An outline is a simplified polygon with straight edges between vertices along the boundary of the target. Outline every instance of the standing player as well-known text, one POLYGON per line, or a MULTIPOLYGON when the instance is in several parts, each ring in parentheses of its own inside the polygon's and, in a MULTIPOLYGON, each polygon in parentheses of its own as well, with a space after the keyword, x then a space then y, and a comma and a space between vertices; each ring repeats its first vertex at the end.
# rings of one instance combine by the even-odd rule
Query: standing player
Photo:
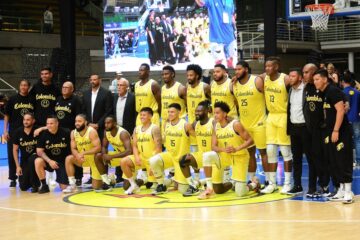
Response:
POLYGON ((212 150, 214 151, 204 153, 203 162, 207 186, 205 191, 199 195, 199 199, 207 199, 213 197, 216 193, 221 194, 226 192, 233 187, 231 182, 225 183, 222 181, 224 167, 232 165, 232 178, 235 182, 235 191, 237 195, 241 197, 247 194, 249 190, 253 190, 260 185, 256 182, 246 185, 249 160, 249 154, 246 149, 253 144, 253 140, 238 120, 234 119, 230 119, 226 116, 230 111, 229 106, 223 102, 216 102, 214 108, 214 115, 216 123, 214 127, 212 138, 212 150), (217 165, 216 173, 211 172, 214 167, 211 165, 217 165))
MULTIPOLYGON (((211 90, 209 85, 201 81, 202 75, 202 69, 199 65, 193 64, 189 64, 186 71, 188 84, 187 87, 187 105, 188 119, 188 123, 192 124, 196 120, 195 114, 195 110, 200 102, 211 98, 211 90)), ((190 136, 190 142, 192 146, 197 145, 196 137, 190 136)))
POLYGON ((165 140, 165 145, 167 152, 160 153, 150 158, 150 166, 157 181, 158 185, 153 194, 161 194, 167 191, 167 189, 164 183, 164 170, 171 167, 175 167, 175 180, 178 185, 178 189, 180 193, 185 193, 188 187, 187 182, 182 173, 179 163, 182 157, 190 151, 190 145, 189 136, 192 130, 191 125, 187 123, 184 119, 180 118, 181 106, 177 103, 173 103, 168 106, 168 116, 169 122, 166 123, 164 132, 165 140))
POLYGON ((107 174, 107 165, 114 167, 120 166, 121 162, 121 159, 131 154, 132 154, 131 137, 128 131, 121 127, 117 126, 116 120, 114 116, 108 116, 105 120, 105 132, 104 137, 102 141, 102 152, 97 154, 95 160, 96 166, 101 176, 102 181, 108 185, 112 184, 111 183, 111 179, 107 174), (114 148, 114 152, 108 152, 109 143, 114 148))
POLYGON ((130 183, 130 187, 124 192, 127 194, 131 194, 139 191, 139 187, 135 180, 134 171, 136 174, 136 170, 141 168, 146 169, 148 177, 147 182, 155 182, 155 178, 150 171, 150 166, 149 159, 153 156, 162 152, 162 142, 160 129, 156 124, 151 123, 151 119, 153 115, 152 108, 147 107, 140 110, 140 118, 142 125, 137 126, 134 131, 133 136, 133 155, 127 156, 121 160, 121 167, 125 175, 130 183))
POLYGON ((266 194, 271 193, 277 190, 276 179, 277 164, 278 160, 277 153, 279 147, 284 160, 284 172, 285 178, 283 187, 281 193, 285 194, 291 190, 292 159, 292 155, 290 143, 290 136, 287 135, 287 115, 288 93, 287 88, 290 84, 289 77, 283 73, 279 73, 280 59, 276 57, 269 57, 265 63, 265 73, 261 76, 265 81, 264 86, 266 105, 269 112, 266 122, 266 139, 268 159, 269 183, 261 192, 266 194))
MULTIPOLYGON (((76 186, 75 171, 75 166, 81 167, 85 167, 89 166, 91 168, 92 186, 96 191, 100 188, 102 183, 100 175, 96 167, 95 162, 95 156, 101 149, 101 143, 98 135, 96 130, 88 125, 85 114, 78 114, 75 119, 75 129, 71 133, 71 149, 72 155, 68 156, 65 161, 66 170, 68 178, 69 184, 66 189, 63 190, 63 193, 71 193, 77 190, 76 186)), ((105 183, 103 189, 107 189, 109 188, 105 183)))
POLYGON ((214 70, 213 74, 214 80, 211 84, 211 102, 214 110, 214 106, 216 102, 220 102, 220 101, 224 102, 228 104, 230 108, 230 111, 228 115, 229 116, 233 118, 238 118, 238 116, 235 101, 236 101, 234 95, 232 87, 231 79, 229 79, 226 70, 225 66, 221 64, 217 64, 214 66, 214 70))
MULTIPOLYGON (((183 174, 189 186, 187 190, 183 195, 184 197, 189 196, 197 195, 199 192, 198 186, 200 181, 199 180, 200 176, 199 171, 203 164, 203 154, 211 151, 212 136, 213 128, 213 119, 208 117, 211 107, 209 101, 206 100, 199 103, 195 111, 196 119, 192 124, 192 128, 194 129, 195 133, 195 138, 198 147, 198 151, 194 152, 184 155, 180 161, 180 166, 183 174), (195 179, 192 178, 190 170, 190 166, 194 169, 195 179)), ((215 172, 218 169, 214 169, 215 172)))
MULTIPOLYGON (((160 107, 161 105, 161 89, 159 84, 154 80, 149 78, 150 67, 147 63, 142 63, 139 69, 139 77, 140 81, 136 82, 135 87, 135 96, 136 112, 140 112, 141 109, 145 107, 150 107, 153 111, 154 114, 151 122, 157 125, 160 126, 160 118, 159 114, 161 111, 160 107)), ((136 126, 141 125, 140 117, 138 114, 136 121, 136 126)))
POLYGON ((263 169, 265 173, 265 182, 268 181, 268 175, 267 162, 268 160, 266 152, 266 130, 265 126, 266 116, 266 109, 264 93, 264 81, 260 78, 250 74, 251 70, 247 62, 241 61, 236 64, 233 91, 238 103, 240 115, 239 116, 241 124, 243 125, 253 139, 256 144, 248 149, 250 156, 248 175, 249 179, 252 179, 255 175, 257 166, 256 161, 256 148, 259 150, 261 157, 263 169))
POLYGON ((186 88, 179 82, 175 80, 175 71, 173 67, 168 65, 163 67, 162 78, 165 83, 161 90, 161 105, 162 103, 161 111, 162 125, 163 127, 168 120, 168 108, 172 103, 176 103, 180 105, 181 109, 180 118, 186 118, 186 102, 185 104, 186 96, 186 88))

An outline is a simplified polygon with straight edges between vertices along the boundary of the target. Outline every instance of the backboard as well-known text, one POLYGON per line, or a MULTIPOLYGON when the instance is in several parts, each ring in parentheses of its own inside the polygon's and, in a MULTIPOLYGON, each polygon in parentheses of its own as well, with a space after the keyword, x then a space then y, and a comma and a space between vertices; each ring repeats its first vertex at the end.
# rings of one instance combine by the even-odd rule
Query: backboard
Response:
POLYGON ((309 14, 305 10, 305 6, 312 4, 322 4, 324 3, 333 4, 335 9, 333 16, 341 16, 356 15, 360 15, 360 0, 286 0, 286 8, 287 16, 288 20, 294 20, 292 21, 301 20, 309 20, 310 18, 309 14))

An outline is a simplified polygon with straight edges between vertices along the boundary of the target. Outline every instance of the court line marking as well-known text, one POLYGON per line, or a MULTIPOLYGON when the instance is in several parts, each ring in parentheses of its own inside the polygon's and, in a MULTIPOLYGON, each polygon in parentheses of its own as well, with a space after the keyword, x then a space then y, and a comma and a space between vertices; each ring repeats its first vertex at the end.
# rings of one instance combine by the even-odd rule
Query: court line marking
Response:
POLYGON ((33 210, 14 208, 0 207, 0 210, 19 212, 32 213, 48 215, 59 215, 63 216, 84 217, 101 218, 129 220, 145 220, 152 221, 156 220, 161 221, 177 221, 175 222, 184 221, 188 221, 195 222, 193 221, 206 222, 217 222, 240 223, 247 223, 245 222, 257 223, 316 223, 322 224, 329 223, 345 223, 347 224, 360 223, 360 219, 332 219, 322 220, 318 219, 304 220, 296 219, 298 220, 290 219, 230 219, 222 218, 218 219, 214 218, 215 219, 207 218, 178 218, 156 217, 139 217, 121 216, 113 215, 115 216, 107 215, 99 215, 71 213, 44 211, 33 210))

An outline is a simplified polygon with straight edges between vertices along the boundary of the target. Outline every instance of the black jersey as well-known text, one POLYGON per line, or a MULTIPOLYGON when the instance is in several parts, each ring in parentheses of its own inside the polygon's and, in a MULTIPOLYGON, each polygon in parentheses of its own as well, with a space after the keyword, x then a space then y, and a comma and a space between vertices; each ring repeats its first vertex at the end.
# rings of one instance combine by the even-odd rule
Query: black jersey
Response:
POLYGON ((37 124, 41 126, 45 126, 46 124, 46 119, 49 115, 53 115, 55 113, 54 109, 56 102, 57 98, 60 94, 60 92, 58 88, 53 84, 47 85, 42 84, 42 82, 37 82, 33 87, 30 92, 30 94, 34 97, 35 103, 35 117, 37 124))
POLYGON ((21 156, 21 162, 25 162, 32 154, 36 153, 37 138, 35 137, 34 136, 34 130, 37 128, 33 126, 29 134, 25 134, 24 127, 21 127, 15 130, 13 144, 18 145, 19 147, 20 152, 21 156))
POLYGON ((317 128, 322 127, 324 123, 323 104, 323 99, 324 93, 316 89, 314 84, 307 83, 304 90, 305 92, 305 101, 304 114, 307 125, 311 127, 312 128, 317 128))
POLYGON ((34 100, 31 95, 23 96, 19 94, 10 97, 10 98, 5 108, 5 114, 9 116, 9 132, 17 129, 23 125, 23 117, 25 113, 29 112, 33 113, 34 111, 35 103, 34 105, 34 100))
POLYGON ((58 119, 59 119, 59 126, 70 130, 74 129, 75 118, 80 112, 81 114, 81 104, 80 99, 76 96, 74 95, 69 98, 65 99, 64 98, 63 96, 59 96, 55 105, 55 113, 58 119))
POLYGON ((43 131, 39 137, 37 145, 37 148, 43 148, 46 154, 50 159, 60 163, 64 163, 65 162, 65 158, 70 154, 70 133, 67 129, 61 128, 59 127, 58 131, 54 134, 51 133, 47 130, 43 131))

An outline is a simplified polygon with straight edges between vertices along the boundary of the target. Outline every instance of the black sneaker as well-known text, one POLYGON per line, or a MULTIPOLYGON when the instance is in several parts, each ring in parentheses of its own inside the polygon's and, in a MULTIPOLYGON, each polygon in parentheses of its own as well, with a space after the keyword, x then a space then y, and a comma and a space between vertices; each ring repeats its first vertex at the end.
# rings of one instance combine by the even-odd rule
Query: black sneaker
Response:
POLYGON ((188 189, 186 191, 183 195, 185 197, 195 196, 199 194, 200 193, 199 189, 190 185, 189 185, 188 189))
POLYGON ((286 193, 289 195, 295 195, 300 194, 304 191, 303 190, 302 186, 294 186, 291 190, 286 193))
POLYGON ((83 184, 91 185, 92 183, 92 178, 91 177, 83 184))
POLYGON ((95 189, 95 192, 99 193, 100 192, 108 191, 112 191, 112 187, 109 185, 105 183, 103 183, 102 188, 98 189, 95 189))
POLYGON ((157 195, 162 194, 167 192, 167 189, 165 185, 163 184, 158 184, 158 185, 155 190, 155 191, 152 192, 152 195, 157 195))
POLYGON ((125 180, 121 177, 117 177, 116 179, 116 183, 120 183, 124 181, 125 180))
POLYGON ((329 197, 330 193, 331 194, 328 187, 321 187, 317 193, 323 197, 329 197))
POLYGON ((46 185, 42 185, 39 190, 38 193, 41 194, 50 192, 49 187, 47 184, 46 185))
POLYGON ((147 182, 145 185, 147 189, 149 189, 153 186, 153 182, 147 182))
POLYGON ((77 187, 81 187, 82 183, 82 180, 80 179, 76 179, 76 183, 75 183, 77 187))
POLYGON ((32 187, 31 189, 31 193, 37 193, 38 191, 38 187, 32 187))
POLYGON ((333 192, 329 193, 329 196, 328 194, 327 198, 331 198, 337 194, 338 190, 339 189, 335 187, 333 192))
POLYGON ((265 181, 264 183, 265 184, 261 186, 261 190, 265 188, 269 185, 269 181, 265 181))
POLYGON ((318 198, 322 196, 320 195, 316 192, 317 191, 312 190, 309 190, 306 195, 307 198, 318 198))
POLYGON ((16 180, 12 180, 10 183, 9 187, 12 188, 16 188, 17 182, 16 184, 16 180))

